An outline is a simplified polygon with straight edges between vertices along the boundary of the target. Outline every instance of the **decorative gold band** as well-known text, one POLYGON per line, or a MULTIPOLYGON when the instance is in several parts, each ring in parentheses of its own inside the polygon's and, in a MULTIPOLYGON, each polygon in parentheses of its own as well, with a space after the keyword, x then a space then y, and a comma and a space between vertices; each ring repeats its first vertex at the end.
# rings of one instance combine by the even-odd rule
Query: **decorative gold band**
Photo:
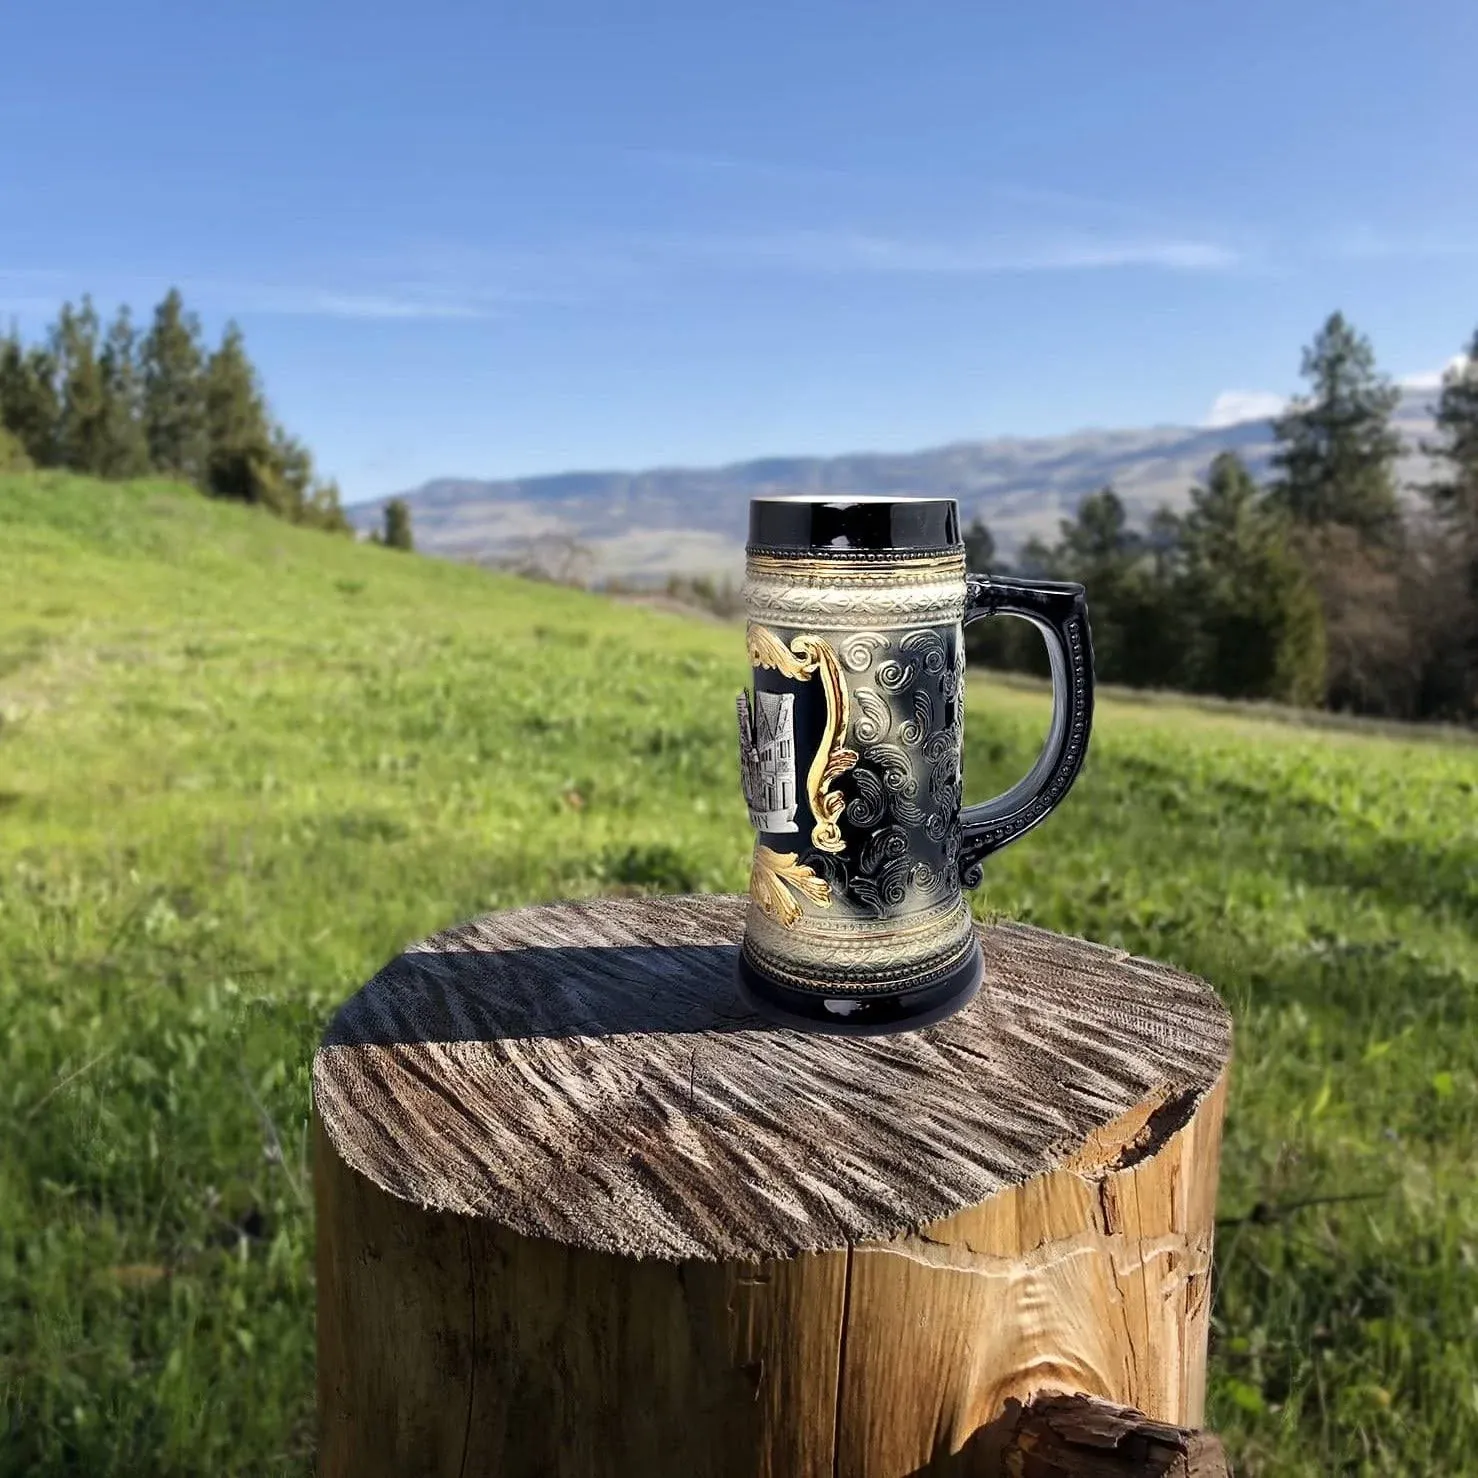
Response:
POLYGON ((845 554, 826 558, 798 555, 793 557, 751 553, 745 564, 748 578, 834 585, 869 586, 925 583, 964 578, 966 557, 962 552, 911 556, 906 554, 850 559, 845 554))

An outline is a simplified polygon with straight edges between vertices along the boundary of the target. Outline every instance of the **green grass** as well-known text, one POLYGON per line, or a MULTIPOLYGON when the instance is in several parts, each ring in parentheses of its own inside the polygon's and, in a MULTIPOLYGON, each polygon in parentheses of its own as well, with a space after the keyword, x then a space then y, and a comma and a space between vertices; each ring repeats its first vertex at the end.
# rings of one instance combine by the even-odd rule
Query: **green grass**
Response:
MULTIPOLYGON (((750 839, 735 780, 731 698, 745 676, 736 631, 317 536, 151 483, 117 487, 38 475, 0 480, 0 1207, 0 1474, 307 1474, 312 1456, 312 1227, 306 1142, 309 1057, 332 1006, 409 939, 488 907, 617 889, 742 890, 750 839)), ((1104 703, 1087 772, 1062 812, 992 862, 977 905, 1156 956, 1212 978, 1236 1012, 1238 1043, 1223 1169, 1211 1412, 1245 1474, 1478 1474, 1478 746, 1294 726, 1234 713, 1116 699, 1104 703)), ((1023 772, 1045 726, 1045 699, 1020 687, 977 682, 970 693, 969 790, 980 795, 1023 772)))

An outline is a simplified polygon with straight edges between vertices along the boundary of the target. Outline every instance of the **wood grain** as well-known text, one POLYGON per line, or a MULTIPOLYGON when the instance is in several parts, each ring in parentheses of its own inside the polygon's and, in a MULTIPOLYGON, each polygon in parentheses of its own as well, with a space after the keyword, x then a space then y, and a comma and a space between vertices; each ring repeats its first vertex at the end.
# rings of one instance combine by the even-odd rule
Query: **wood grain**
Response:
POLYGON ((313 1065, 318 1130, 320 1471, 328 1478, 625 1478, 974 1478, 1059 1471, 1003 1464, 1057 1451, 1020 1413, 1044 1392, 1084 1392, 1174 1427, 1201 1421, 1215 1191, 1230 1034, 1226 1013, 1201 981, 1121 953, 1016 925, 983 930, 988 980, 976 1003, 940 1026, 891 1038, 840 1039, 776 1030, 741 1011, 732 981, 744 899, 609 899, 483 918, 418 944, 384 969, 337 1015, 313 1065))
POLYGON ((1232 1478, 1222 1447, 1215 1435, 1151 1421, 1140 1412, 1078 1394, 1046 1396, 1010 1412, 1004 1424, 1010 1431, 1001 1469, 1012 1478, 1232 1478))
POLYGON ((988 1428, 1012 1402, 1030 1401, 1041 1390, 1089 1392, 1163 1421, 1197 1427, 1203 1419, 1215 1194, 1224 1093, 1223 1078, 1188 1122, 1147 1155, 1086 1175, 1077 1170, 1055 1169, 919 1231, 853 1249, 840 1399, 838 1470, 863 1478, 920 1472, 997 1473, 988 1428), (973 1464, 931 1468, 948 1453, 973 1454, 973 1464), (908 1389, 909 1403, 900 1411, 896 1392, 908 1389))
MULTIPOLYGON (((348 1165, 392 1195, 422 1207, 483 1217, 530 1237, 639 1257, 728 1260, 825 1250, 892 1235, 962 1210, 1055 1166, 1114 1123, 1151 1105, 1141 1132, 1162 1135, 1187 1120, 1227 1064, 1231 1023, 1211 990, 1196 979, 1123 953, 1014 924, 982 931, 987 979, 978 998, 954 1019, 923 1031, 873 1039, 833 1038, 771 1028, 741 1008, 732 981, 746 900, 717 898, 614 899, 486 916, 412 946, 342 1007, 314 1061, 314 1096, 330 1142, 348 1165)), ((1101 1149, 1109 1160, 1126 1147, 1113 1141, 1101 1149)))

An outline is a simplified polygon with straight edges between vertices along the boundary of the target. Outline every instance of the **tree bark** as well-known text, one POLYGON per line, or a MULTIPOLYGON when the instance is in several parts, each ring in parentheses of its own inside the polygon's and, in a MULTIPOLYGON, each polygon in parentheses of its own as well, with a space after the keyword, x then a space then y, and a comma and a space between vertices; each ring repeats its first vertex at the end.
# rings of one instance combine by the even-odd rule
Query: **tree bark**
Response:
POLYGON ((742 1011, 732 987, 744 899, 606 900, 490 916, 415 945, 374 978, 337 1015, 316 1060, 320 1457, 323 1474, 691 1478, 890 1478, 1001 1473, 1021 1404, 1044 1392, 1086 1392, 1175 1427, 1202 1420, 1214 1198, 1230 1033, 1227 1014, 1201 981, 1115 951, 1016 925, 982 930, 987 982, 972 1006, 934 1028, 890 1037, 846 1039, 775 1030, 742 1011))

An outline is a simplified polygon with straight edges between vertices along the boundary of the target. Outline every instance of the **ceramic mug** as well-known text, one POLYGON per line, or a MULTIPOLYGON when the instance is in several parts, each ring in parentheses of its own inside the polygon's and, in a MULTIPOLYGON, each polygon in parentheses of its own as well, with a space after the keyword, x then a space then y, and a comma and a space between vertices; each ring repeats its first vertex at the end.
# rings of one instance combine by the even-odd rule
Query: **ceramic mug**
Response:
POLYGON ((743 790, 757 834, 739 973, 741 993, 754 1010, 786 1024, 851 1033, 886 1031, 936 1022, 964 1005, 979 988, 984 962, 963 889, 979 885, 983 858, 1026 833, 1061 803, 1082 765, 1091 731, 1094 662, 1083 586, 967 573, 957 504, 953 499, 763 498, 751 501, 744 595, 753 689, 738 701, 743 790), (964 624, 999 613, 1033 621, 1045 637, 1052 672, 1053 710, 1048 737, 1032 770, 1010 790, 981 804, 963 806, 964 624))

